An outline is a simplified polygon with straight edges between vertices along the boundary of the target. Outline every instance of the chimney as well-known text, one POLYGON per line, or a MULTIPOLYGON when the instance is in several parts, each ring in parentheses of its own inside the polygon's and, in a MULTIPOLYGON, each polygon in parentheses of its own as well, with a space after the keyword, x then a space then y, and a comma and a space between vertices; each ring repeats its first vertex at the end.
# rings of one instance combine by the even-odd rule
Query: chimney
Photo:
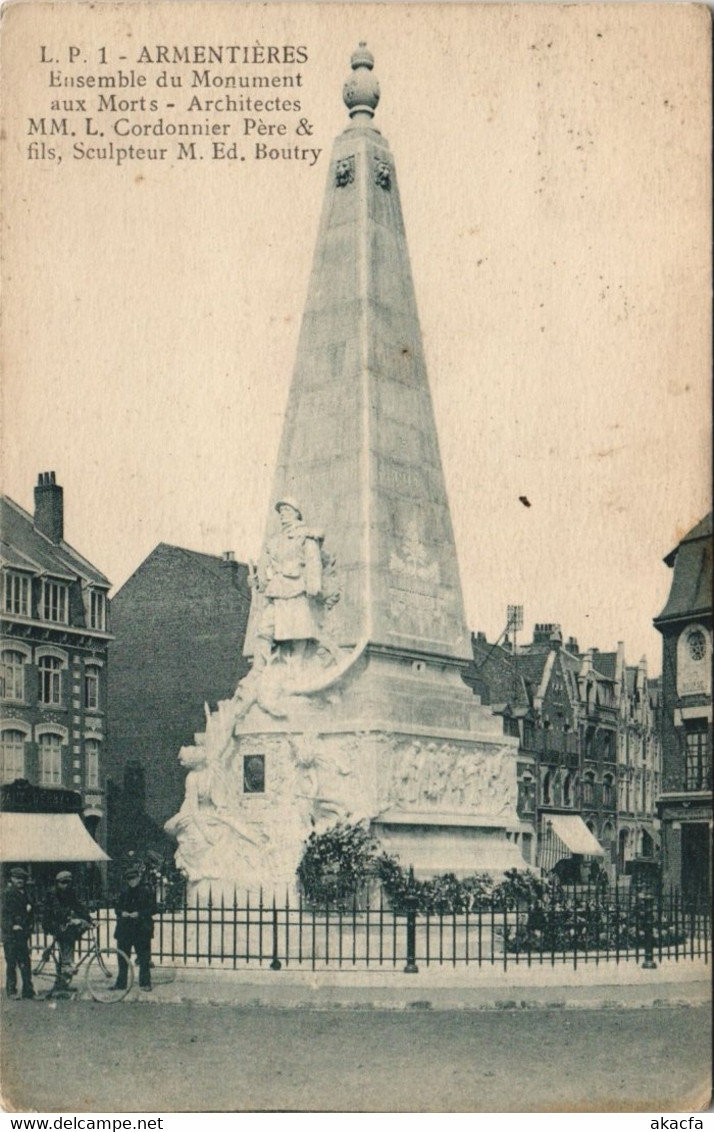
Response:
POLYGON ((573 654, 579 654, 579 649, 578 642, 577 638, 571 636, 568 639, 567 651, 573 654))
POLYGON ((560 627, 554 623, 536 623, 534 627, 533 640, 533 644, 549 644, 551 634, 560 627))
POLYGON ((235 563, 235 552, 231 550, 223 551, 222 557, 223 561, 227 563, 235 563))
POLYGON ((55 483, 55 471, 40 473, 34 491, 35 506, 34 523, 35 528, 57 545, 63 538, 63 488, 55 483))

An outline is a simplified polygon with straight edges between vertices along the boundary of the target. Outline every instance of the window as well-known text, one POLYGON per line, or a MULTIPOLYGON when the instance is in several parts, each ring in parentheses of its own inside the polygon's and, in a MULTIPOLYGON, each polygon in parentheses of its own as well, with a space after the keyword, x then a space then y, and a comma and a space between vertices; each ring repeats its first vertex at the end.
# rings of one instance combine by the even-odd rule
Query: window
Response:
POLYGON ((3 731, 0 736, 0 748, 2 763, 0 768, 1 782, 6 783, 13 782, 16 778, 25 778, 25 766, 24 753, 25 735, 17 730, 9 729, 3 731))
POLYGON ((613 808, 614 804, 614 791, 613 776, 608 774, 604 776, 603 783, 603 794, 602 798, 604 808, 613 808))
POLYGON ((587 772, 584 777, 583 784, 583 804, 587 806, 592 806, 594 803, 594 776, 592 772, 587 772))
POLYGON ((42 656, 38 662, 39 680, 39 702, 46 705, 61 705, 61 679, 62 661, 52 656, 42 656))
POLYGON ((551 772, 547 771, 544 776, 542 787, 542 801, 544 805, 551 805, 551 772))
POLYGON ((93 710, 98 710, 100 705, 99 692, 100 671, 98 667, 88 665, 85 670, 84 681, 84 705, 86 709, 93 710))
POLYGON ((8 572, 4 578, 4 612, 11 614, 30 617, 31 613, 31 597, 30 578, 24 575, 8 572))
POLYGON ((687 647, 690 657, 695 663, 704 660, 706 656, 706 639, 701 629, 696 629, 689 633, 687 640, 687 647))
POLYGON ((677 691, 680 696, 698 694, 709 694, 711 687, 711 635, 709 630, 701 625, 690 625, 680 635, 677 645, 677 691))
POLYGON ((105 595, 102 591, 90 590, 90 628, 97 630, 104 631, 106 624, 106 606, 105 595))
POLYGON ((504 719, 504 734, 514 737, 520 738, 519 722, 515 718, 506 716, 504 719))
POLYGON ((97 740, 87 740, 85 744, 86 765, 85 782, 86 788, 95 790, 99 789, 100 784, 99 775, 99 753, 100 745, 97 740))
POLYGON ((14 650, 3 650, 0 656, 0 695, 7 700, 20 701, 24 700, 24 666, 26 658, 22 653, 14 650))
POLYGON ((68 607, 67 596, 67 585, 62 583, 50 581, 43 581, 41 615, 44 620, 67 624, 67 611, 68 607))
POLYGON ((62 759, 61 736, 51 733, 45 733, 39 737, 39 785, 44 786, 62 786, 62 759))
POLYGON ((535 807, 535 783, 533 777, 529 774, 524 774, 519 784, 519 795, 520 809, 524 811, 533 811, 535 807))
POLYGON ((703 790, 711 787, 711 748, 709 730, 705 727, 699 727, 686 730, 685 735, 685 790, 703 790))
POLYGON ((563 805, 568 807, 572 805, 571 778, 570 774, 566 774, 563 780, 562 789, 563 805))

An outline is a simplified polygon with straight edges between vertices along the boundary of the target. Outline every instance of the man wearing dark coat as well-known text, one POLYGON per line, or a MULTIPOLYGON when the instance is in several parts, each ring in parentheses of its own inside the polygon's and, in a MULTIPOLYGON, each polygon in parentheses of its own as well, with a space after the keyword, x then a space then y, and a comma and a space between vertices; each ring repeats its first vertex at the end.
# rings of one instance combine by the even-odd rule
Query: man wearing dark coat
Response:
POLYGON ((17 970, 20 971, 22 983, 22 999, 31 999, 35 997, 32 979, 29 943, 34 923, 34 907, 25 890, 27 874, 22 867, 13 867, 10 872, 9 882, 3 893, 1 927, 6 969, 6 992, 9 997, 14 997, 17 993, 17 970))
MULTIPOLYGON (((142 870, 138 867, 133 867, 127 874, 127 883, 119 895, 116 906, 116 926, 114 935, 118 949, 130 958, 132 947, 136 953, 139 966, 139 985, 142 990, 151 992, 151 941, 153 934, 153 915, 158 911, 152 890, 142 879, 142 870)), ((127 962, 120 957, 116 987, 121 990, 127 986, 127 962)))
POLYGON ((72 873, 67 870, 62 870, 56 875, 54 887, 49 893, 43 908, 42 924, 45 932, 54 936, 59 946, 60 962, 59 985, 68 984, 71 979, 74 962, 74 944, 91 925, 88 910, 74 890, 72 873))

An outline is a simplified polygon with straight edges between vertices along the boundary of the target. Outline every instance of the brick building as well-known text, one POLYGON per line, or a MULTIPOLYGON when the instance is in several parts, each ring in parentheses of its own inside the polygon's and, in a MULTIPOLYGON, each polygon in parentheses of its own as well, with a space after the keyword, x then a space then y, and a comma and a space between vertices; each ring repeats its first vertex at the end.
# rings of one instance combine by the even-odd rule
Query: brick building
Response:
POLYGON ((712 518, 711 513, 688 533, 663 561, 673 572, 667 604, 653 622, 662 636, 663 655, 661 697, 662 782, 657 804, 661 821, 663 877, 666 886, 682 890, 688 897, 708 899, 711 891, 712 758, 712 518))
POLYGON ((219 699, 230 698, 248 667, 242 653, 251 593, 247 581, 247 567, 228 553, 221 558, 161 543, 146 559, 112 599, 113 641, 111 647, 110 723, 112 740, 107 769, 112 797, 109 845, 111 856, 133 849, 161 848, 163 823, 179 809, 184 796, 185 771, 178 762, 179 750, 205 725, 204 703, 214 706, 219 699))
POLYGON ((6 496, 0 500, 0 559, 2 571, 2 606, 0 612, 0 694, 3 718, 0 727, 0 778, 4 784, 23 778, 38 787, 71 789, 81 796, 82 816, 89 831, 100 840, 104 841, 105 788, 103 767, 106 745, 108 613, 109 580, 64 540, 64 493, 53 472, 39 474, 33 516, 6 496))

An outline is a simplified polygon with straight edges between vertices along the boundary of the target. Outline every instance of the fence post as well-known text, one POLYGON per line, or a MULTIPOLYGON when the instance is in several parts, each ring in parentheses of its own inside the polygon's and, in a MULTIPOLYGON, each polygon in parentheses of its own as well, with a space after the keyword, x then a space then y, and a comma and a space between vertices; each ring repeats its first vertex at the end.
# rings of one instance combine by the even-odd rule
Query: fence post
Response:
POLYGON ((278 916, 275 896, 273 897, 272 920, 272 960, 270 964, 270 969, 275 970, 280 970, 282 965, 278 957, 278 916))
POLYGON ((642 965, 642 969, 657 969, 657 964, 654 960, 654 898, 651 892, 644 892, 641 899, 644 905, 644 961, 642 965))
POLYGON ((410 867, 409 874, 408 891, 404 898, 407 909, 406 935, 407 955, 407 960, 403 973, 418 973, 418 967, 416 963, 416 910, 418 899, 414 891, 414 880, 413 867, 410 867))

